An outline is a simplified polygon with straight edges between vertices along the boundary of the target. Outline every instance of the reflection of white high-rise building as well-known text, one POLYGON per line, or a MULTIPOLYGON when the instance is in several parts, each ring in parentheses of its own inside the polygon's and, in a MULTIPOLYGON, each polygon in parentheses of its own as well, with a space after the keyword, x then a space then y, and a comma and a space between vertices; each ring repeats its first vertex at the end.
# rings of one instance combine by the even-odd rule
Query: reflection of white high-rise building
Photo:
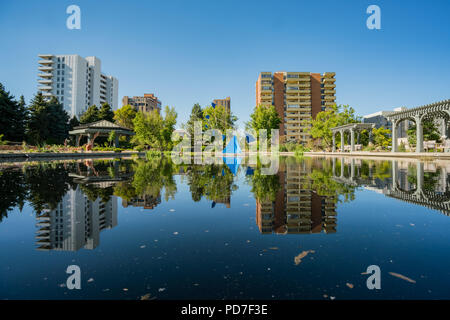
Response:
POLYGON ((92 202, 77 186, 77 190, 70 190, 66 193, 56 209, 47 211, 38 216, 36 242, 38 246, 38 250, 53 250, 76 251, 82 248, 89 249, 94 249, 99 245, 100 232, 105 229, 111 229, 117 225, 117 197, 113 196, 105 203, 99 198, 92 202))

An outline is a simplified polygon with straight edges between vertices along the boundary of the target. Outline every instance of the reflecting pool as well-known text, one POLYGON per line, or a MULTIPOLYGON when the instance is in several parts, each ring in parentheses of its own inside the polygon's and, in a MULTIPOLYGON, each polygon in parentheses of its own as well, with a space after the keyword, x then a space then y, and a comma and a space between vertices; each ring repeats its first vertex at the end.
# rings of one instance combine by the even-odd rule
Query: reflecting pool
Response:
POLYGON ((90 160, 0 164, 0 299, 152 299, 450 299, 450 199, 449 184, 450 162, 405 160, 370 160, 351 158, 280 158, 277 174, 265 175, 263 163, 251 164, 245 158, 231 163, 199 164, 176 164, 164 157, 155 159, 90 160), (71 265, 79 266, 81 273, 81 289, 68 290, 66 268, 71 265), (367 279, 372 275, 365 272, 371 264, 380 267, 380 289, 367 289, 367 279))

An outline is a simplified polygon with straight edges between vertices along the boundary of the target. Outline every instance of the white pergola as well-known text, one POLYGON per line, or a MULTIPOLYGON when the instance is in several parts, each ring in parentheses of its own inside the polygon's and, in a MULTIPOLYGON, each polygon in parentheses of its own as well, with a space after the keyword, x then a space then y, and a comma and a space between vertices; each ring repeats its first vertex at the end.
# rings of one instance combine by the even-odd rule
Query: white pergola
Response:
POLYGON ((355 151, 355 133, 359 134, 363 130, 369 130, 369 137, 371 137, 371 129, 375 127, 375 124, 369 123, 351 123, 348 124, 332 128, 332 151, 336 153, 336 143, 335 139, 336 133, 340 133, 341 139, 341 152, 344 152, 344 133, 348 130, 350 133, 350 138, 351 152, 355 151))
POLYGON ((424 151, 423 142, 423 121, 433 119, 440 118, 444 118, 447 128, 447 124, 450 119, 450 99, 427 105, 393 113, 387 116, 387 118, 392 124, 392 152, 397 152, 397 131, 396 133, 397 126, 401 121, 408 120, 414 121, 416 125, 416 152, 419 153, 424 151))

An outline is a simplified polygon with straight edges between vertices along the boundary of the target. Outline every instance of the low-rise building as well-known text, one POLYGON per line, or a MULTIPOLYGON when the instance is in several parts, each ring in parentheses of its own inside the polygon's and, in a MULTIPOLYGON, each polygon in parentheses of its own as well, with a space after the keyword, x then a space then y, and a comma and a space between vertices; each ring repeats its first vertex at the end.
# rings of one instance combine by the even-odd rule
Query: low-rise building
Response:
POLYGON ((122 106, 129 105, 133 106, 136 110, 136 111, 145 112, 150 112, 154 110, 161 111, 161 101, 152 93, 150 94, 144 94, 144 96, 133 96, 135 97, 124 96, 122 100, 122 106))

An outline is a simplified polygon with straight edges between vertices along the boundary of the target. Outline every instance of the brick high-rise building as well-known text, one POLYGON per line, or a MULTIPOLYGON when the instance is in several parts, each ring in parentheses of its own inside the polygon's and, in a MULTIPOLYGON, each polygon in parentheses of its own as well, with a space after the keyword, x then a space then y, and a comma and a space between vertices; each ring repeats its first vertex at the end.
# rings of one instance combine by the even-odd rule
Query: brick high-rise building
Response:
POLYGON ((306 127, 302 122, 315 117, 320 112, 335 104, 335 72, 320 73, 298 72, 261 72, 256 83, 256 105, 273 105, 282 120, 280 127, 280 137, 282 137, 282 141, 293 141, 305 143, 310 139, 310 135, 305 131, 306 127))
POLYGON ((231 101, 230 97, 228 97, 224 99, 217 99, 213 100, 213 103, 217 105, 221 105, 224 106, 228 113, 231 109, 231 101))
POLYGON ((145 112, 150 112, 154 110, 158 110, 159 113, 161 110, 161 101, 153 94, 144 94, 144 96, 133 96, 135 97, 124 96, 122 100, 122 106, 129 105, 135 107, 136 111, 145 112))

